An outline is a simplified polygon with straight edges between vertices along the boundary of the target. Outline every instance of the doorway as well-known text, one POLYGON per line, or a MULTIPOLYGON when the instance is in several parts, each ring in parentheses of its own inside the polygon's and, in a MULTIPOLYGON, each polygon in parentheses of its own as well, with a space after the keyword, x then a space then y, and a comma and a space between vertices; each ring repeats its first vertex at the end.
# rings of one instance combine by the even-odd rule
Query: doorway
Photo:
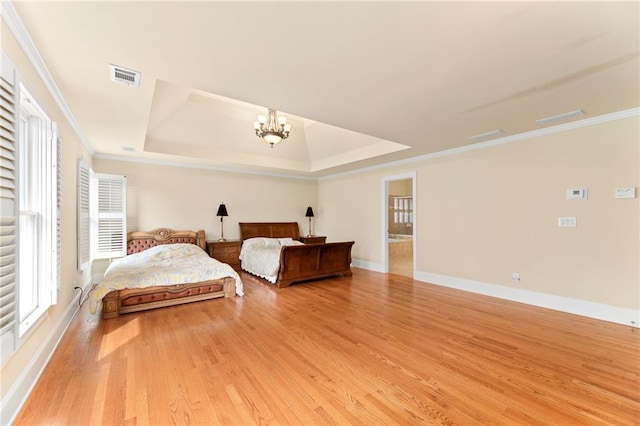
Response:
POLYGON ((415 173, 391 177, 383 179, 384 187, 384 199, 383 206, 385 213, 385 225, 383 233, 385 268, 386 272, 413 278, 415 261, 416 204, 415 195, 415 173))

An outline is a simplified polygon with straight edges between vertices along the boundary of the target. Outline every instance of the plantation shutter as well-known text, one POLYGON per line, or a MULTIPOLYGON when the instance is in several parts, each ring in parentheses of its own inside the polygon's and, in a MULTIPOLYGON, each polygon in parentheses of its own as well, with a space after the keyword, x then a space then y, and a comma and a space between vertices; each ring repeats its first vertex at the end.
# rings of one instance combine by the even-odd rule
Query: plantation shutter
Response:
POLYGON ((57 303, 57 294, 61 287, 62 283, 62 235, 61 223, 63 178, 62 169, 62 141, 59 134, 57 124, 55 121, 52 125, 53 135, 56 147, 55 162, 56 196, 55 218, 56 234, 55 255, 56 259, 55 264, 55 284, 52 288, 52 304, 57 303))
POLYGON ((84 161, 78 160, 78 214, 77 220, 78 232, 78 268, 81 272, 89 267, 91 254, 90 235, 91 228, 90 215, 90 205, 91 171, 84 161))
POLYGON ((15 349, 16 335, 16 290, 17 250, 17 211, 16 144, 15 73, 3 52, 0 79, 0 333, 2 364, 15 349))
POLYGON ((97 239, 95 248, 95 259, 101 259, 126 256, 126 177, 122 176, 95 173, 95 185, 97 197, 97 239))

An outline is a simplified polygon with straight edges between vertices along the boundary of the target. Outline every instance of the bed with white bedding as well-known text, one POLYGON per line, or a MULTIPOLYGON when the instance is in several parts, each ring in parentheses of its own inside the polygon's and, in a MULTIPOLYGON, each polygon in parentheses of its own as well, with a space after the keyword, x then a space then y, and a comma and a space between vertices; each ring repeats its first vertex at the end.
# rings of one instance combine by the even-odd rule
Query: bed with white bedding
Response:
POLYGON ((213 259, 203 250, 204 242, 204 231, 175 231, 164 228, 155 231, 128 233, 130 255, 112 262, 105 273, 104 277, 89 294, 90 310, 95 313, 102 301, 104 318, 116 317, 122 313, 133 312, 184 303, 243 294, 243 287, 241 279, 231 266, 213 259))
POLYGON ((275 284, 277 280, 280 267, 280 260, 281 248, 286 246, 301 245, 304 244, 291 238, 274 238, 257 237, 248 239, 243 242, 240 254, 241 266, 243 270, 257 276, 265 279, 270 282, 275 284))
POLYGON ((351 251, 354 241, 317 244, 303 244, 298 241, 300 235, 297 222, 253 222, 251 223, 240 223, 242 245, 241 254, 241 268, 245 271, 274 283, 279 287, 287 287, 295 282, 307 281, 336 275, 351 276, 351 251))

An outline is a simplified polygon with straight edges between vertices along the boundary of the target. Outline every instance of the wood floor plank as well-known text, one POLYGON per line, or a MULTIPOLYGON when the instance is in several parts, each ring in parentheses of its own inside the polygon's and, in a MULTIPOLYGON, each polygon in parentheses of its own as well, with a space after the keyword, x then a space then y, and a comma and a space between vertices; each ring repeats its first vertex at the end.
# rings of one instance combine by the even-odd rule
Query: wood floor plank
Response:
POLYGON ((246 296, 200 302, 103 320, 89 313, 86 305, 72 323, 16 421, 16 425, 60 424, 133 425, 196 424, 216 425, 477 424, 640 425, 640 333, 638 329, 431 285, 396 275, 371 272, 354 268, 353 276, 300 284, 281 289, 242 273, 246 296))

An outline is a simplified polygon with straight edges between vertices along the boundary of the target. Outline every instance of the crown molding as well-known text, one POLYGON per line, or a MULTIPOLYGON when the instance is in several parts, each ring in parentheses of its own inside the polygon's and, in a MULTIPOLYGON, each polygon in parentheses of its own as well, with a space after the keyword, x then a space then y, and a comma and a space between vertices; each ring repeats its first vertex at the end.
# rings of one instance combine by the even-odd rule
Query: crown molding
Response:
POLYGON ((507 136, 487 141, 463 146, 427 154, 410 158, 362 168, 355 170, 319 177, 318 180, 323 180, 338 177, 362 173, 375 170, 411 164, 417 162, 443 157, 496 146, 535 138, 605 123, 635 117, 640 116, 640 107, 637 107, 625 110, 558 125, 507 136))
POLYGON ((640 106, 630 109, 588 118, 581 120, 543 128, 482 142, 459 147, 386 163, 323 176, 313 176, 276 173, 264 171, 255 171, 230 167, 221 167, 183 162, 102 154, 94 154, 94 158, 100 159, 157 165, 190 168, 244 174, 284 178, 320 181, 339 177, 364 173, 371 171, 412 164, 418 162, 454 155, 462 153, 535 138, 619 120, 640 116, 640 106))
POLYGON ((79 124, 75 118, 53 78, 39 52, 10 1, 0 1, 0 14, 39 76, 65 117, 68 121, 85 148, 91 155, 95 155, 95 151, 82 131, 79 124))
POLYGON ((131 163, 155 165, 175 167, 195 169, 232 173, 272 177, 279 178, 307 180, 317 181, 317 177, 294 174, 289 174, 269 172, 229 167, 224 167, 175 161, 143 158, 103 154, 95 154, 92 158, 113 161, 131 162, 131 163))

